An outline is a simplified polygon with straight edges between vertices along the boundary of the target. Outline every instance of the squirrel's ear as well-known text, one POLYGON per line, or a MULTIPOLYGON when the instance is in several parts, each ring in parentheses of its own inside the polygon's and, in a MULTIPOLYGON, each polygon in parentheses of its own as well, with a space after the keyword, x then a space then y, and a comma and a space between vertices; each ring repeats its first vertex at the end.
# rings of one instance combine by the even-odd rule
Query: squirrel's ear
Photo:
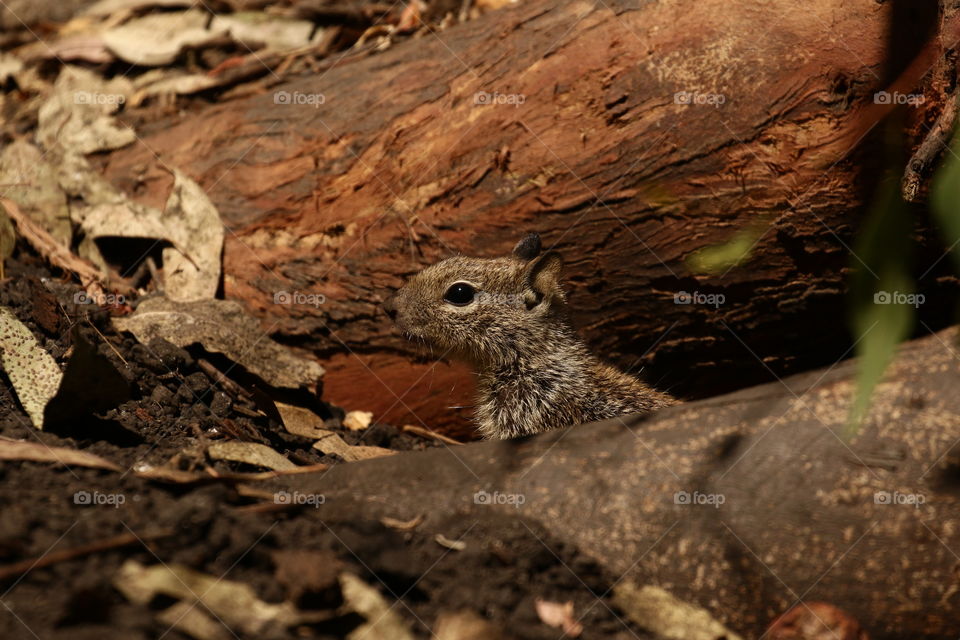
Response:
POLYGON ((538 232, 529 233, 514 246, 513 253, 514 256, 523 260, 531 260, 537 257, 541 250, 541 242, 538 232))
POLYGON ((562 265, 562 259, 558 252, 550 251, 530 264, 526 270, 526 282, 530 291, 526 301, 528 308, 532 308, 543 300, 552 298, 558 287, 562 265))

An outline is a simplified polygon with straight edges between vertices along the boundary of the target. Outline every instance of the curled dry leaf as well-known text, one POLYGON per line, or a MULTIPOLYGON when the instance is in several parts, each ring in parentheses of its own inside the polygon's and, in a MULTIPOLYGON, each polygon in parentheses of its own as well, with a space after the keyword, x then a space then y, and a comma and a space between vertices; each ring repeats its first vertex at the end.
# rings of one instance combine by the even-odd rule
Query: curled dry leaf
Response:
POLYGON ((319 42, 323 36, 323 30, 317 29, 312 21, 293 19, 255 11, 247 11, 224 15, 216 15, 210 27, 214 30, 224 30, 236 41, 247 48, 255 50, 265 47, 275 51, 291 50, 319 42))
POLYGON ((414 637, 408 627, 395 608, 391 607, 377 590, 354 575, 346 572, 340 575, 340 582, 344 603, 344 608, 362 615, 368 621, 347 635, 348 640, 413 640, 414 637))
POLYGON ((247 314, 237 302, 222 300, 203 300, 186 303, 174 302, 162 297, 144 299, 134 314, 125 318, 114 318, 113 322, 118 330, 132 332, 144 345, 156 338, 162 338, 180 347, 198 344, 208 351, 222 354, 274 387, 295 389, 314 385, 325 371, 319 364, 294 355, 290 350, 267 337, 256 320, 247 314))
POLYGON ((574 606, 572 601, 560 603, 544 600, 540 598, 536 598, 535 603, 536 612, 541 621, 549 626, 562 629, 565 635, 572 637, 578 637, 583 630, 583 626, 574 618, 574 606))
POLYGON ((210 444, 207 450, 208 455, 213 459, 239 462, 275 470, 290 470, 298 467, 285 457, 271 448, 263 444, 237 441, 228 441, 226 442, 217 442, 210 444))
POLYGON ((397 451, 375 446, 352 446, 347 443, 338 435, 332 431, 328 431, 312 446, 325 454, 337 455, 348 462, 352 462, 395 454, 397 451))
POLYGON ((0 364, 6 373, 21 404, 29 416, 35 427, 42 430, 44 422, 44 411, 49 401, 57 392, 63 375, 53 357, 41 347, 29 329, 19 321, 10 309, 0 306, 0 364))
POLYGON ((633 582, 625 581, 615 586, 613 601, 633 622, 669 640, 716 640, 721 637, 730 640, 743 640, 740 636, 731 631, 718 621, 705 609, 680 600, 662 588, 651 585, 639 587, 633 582))
POLYGON ((0 437, 0 460, 25 460, 39 462, 53 462, 62 464, 66 466, 78 466, 103 469, 114 471, 122 471, 121 467, 99 456, 86 452, 64 447, 51 447, 40 442, 36 442, 16 440, 0 437))
POLYGON ((373 412, 361 411, 349 411, 346 415, 343 421, 343 426, 352 431, 359 431, 368 428, 371 423, 373 416, 373 412))

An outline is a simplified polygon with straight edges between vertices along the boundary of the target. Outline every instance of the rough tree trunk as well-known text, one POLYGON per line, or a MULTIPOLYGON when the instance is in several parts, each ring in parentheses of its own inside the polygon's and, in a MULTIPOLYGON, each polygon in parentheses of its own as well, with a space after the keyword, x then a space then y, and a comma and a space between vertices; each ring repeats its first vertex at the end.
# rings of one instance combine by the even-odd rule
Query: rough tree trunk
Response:
POLYGON ((463 538, 469 548, 479 542, 468 534, 471 525, 497 511, 543 526, 559 541, 575 545, 627 580, 661 586, 682 599, 699 604, 736 631, 755 638, 779 614, 800 602, 830 602, 858 618, 874 639, 955 638, 960 624, 957 531, 960 524, 960 399, 956 393, 960 375, 954 350, 958 331, 951 329, 907 345, 880 386, 864 429, 848 442, 842 434, 854 386, 853 363, 665 410, 647 420, 626 418, 550 433, 526 440, 476 444, 337 467, 326 475, 283 479, 288 490, 323 494, 327 500, 315 517, 329 521, 389 516, 404 521, 421 517, 420 532, 463 538), (476 504, 474 495, 482 491, 508 498, 476 504), (674 497, 684 491, 690 500, 674 497))
MULTIPOLYGON (((565 256, 576 322, 599 353, 683 395, 700 396, 770 378, 767 370, 746 353, 745 344, 779 374, 838 359, 849 342, 842 319, 842 293, 852 236, 877 172, 879 120, 891 107, 873 104, 874 91, 913 92, 939 52, 926 36, 936 29, 936 3, 913 3, 905 13, 898 2, 820 0, 799 6, 786 0, 637 2, 530 1, 448 30, 401 42, 376 55, 347 57, 310 76, 266 88, 261 95, 209 108, 191 117, 141 128, 144 142, 109 155, 105 171, 117 184, 157 205, 165 200, 171 181, 161 162, 184 169, 208 189, 230 230, 225 246, 225 295, 243 301, 277 337, 312 351, 327 366, 326 395, 347 408, 365 408, 395 423, 424 421, 436 427, 458 414, 448 408, 469 398, 469 375, 449 364, 430 368, 392 328, 377 304, 406 276, 454 251, 488 257, 505 253, 524 231, 537 230, 565 256), (762 232, 749 263, 722 275, 696 276, 684 261, 703 246, 725 242, 753 224, 762 232), (273 305, 275 291, 325 293, 328 302, 322 307, 273 305), (722 307, 674 304, 680 291, 724 294, 722 307), (325 95, 322 106, 276 102, 274 91, 325 95), (704 104, 677 104, 678 91, 703 96, 704 104), (508 104, 476 104, 478 92, 500 96, 508 104)), ((924 103, 909 114, 910 132, 920 134, 943 107, 945 87, 928 82, 924 103)), ((931 264, 941 250, 932 245, 922 259, 931 264)))

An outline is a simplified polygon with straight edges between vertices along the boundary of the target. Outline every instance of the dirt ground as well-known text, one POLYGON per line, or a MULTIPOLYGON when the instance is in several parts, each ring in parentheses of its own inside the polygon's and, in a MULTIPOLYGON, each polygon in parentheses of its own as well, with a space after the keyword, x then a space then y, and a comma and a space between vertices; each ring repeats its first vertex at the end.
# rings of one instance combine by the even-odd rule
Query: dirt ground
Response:
MULTIPOLYGON (((440 614, 468 609, 496 623, 501 637, 558 638, 562 632, 539 621, 534 599, 573 603, 577 618, 584 613, 582 638, 650 637, 620 617, 607 592, 616 581, 588 558, 517 518, 494 516, 473 526, 460 520, 442 524, 448 539, 466 544, 457 551, 414 529, 405 531, 370 521, 327 521, 322 506, 278 505, 250 494, 258 489, 226 482, 175 484, 144 479, 131 472, 144 464, 159 465, 176 456, 182 469, 210 466, 221 471, 253 471, 249 466, 202 459, 204 443, 233 439, 267 444, 299 464, 344 464, 337 457, 318 454, 310 440, 287 433, 280 423, 262 414, 251 400, 224 392, 196 363, 201 354, 159 342, 146 347, 112 329, 106 313, 91 305, 73 305, 74 288, 46 269, 41 260, 21 246, 0 288, 0 304, 10 306, 61 365, 74 341, 72 329, 94 344, 132 384, 133 398, 116 409, 37 432, 11 392, 8 379, 0 375, 0 436, 92 452, 120 465, 126 471, 116 472, 38 462, 6 461, 0 466, 0 568, 129 534, 130 544, 74 557, 9 575, 0 582, 0 638, 189 638, 156 617, 173 600, 160 595, 145 605, 131 603, 113 585, 122 563, 131 559, 147 565, 179 563, 214 577, 249 584, 259 598, 268 602, 292 601, 303 611, 329 612, 327 621, 294 626, 283 633, 253 636, 233 628, 225 637, 343 638, 364 621, 358 614, 345 612, 337 574, 347 570, 378 589, 410 625, 417 637, 429 638, 440 614), (101 504, 78 504, 83 491, 101 504)), ((342 410, 326 405, 327 422, 349 442, 409 451, 439 444, 378 423, 359 433, 341 428, 342 410)))

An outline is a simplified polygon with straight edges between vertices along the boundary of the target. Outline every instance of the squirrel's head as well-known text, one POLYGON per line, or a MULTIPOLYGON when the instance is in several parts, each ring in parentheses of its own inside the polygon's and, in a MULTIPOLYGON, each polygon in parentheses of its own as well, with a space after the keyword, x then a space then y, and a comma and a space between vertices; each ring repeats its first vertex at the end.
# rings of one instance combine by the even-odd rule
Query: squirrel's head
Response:
POLYGON ((562 261, 558 253, 551 251, 541 255, 541 240, 535 232, 519 241, 509 257, 486 259, 458 256, 444 260, 419 272, 382 304, 387 313, 407 335, 454 356, 485 364, 508 361, 522 345, 535 345, 545 337, 544 330, 562 321, 565 311, 565 297, 559 281, 562 261))

